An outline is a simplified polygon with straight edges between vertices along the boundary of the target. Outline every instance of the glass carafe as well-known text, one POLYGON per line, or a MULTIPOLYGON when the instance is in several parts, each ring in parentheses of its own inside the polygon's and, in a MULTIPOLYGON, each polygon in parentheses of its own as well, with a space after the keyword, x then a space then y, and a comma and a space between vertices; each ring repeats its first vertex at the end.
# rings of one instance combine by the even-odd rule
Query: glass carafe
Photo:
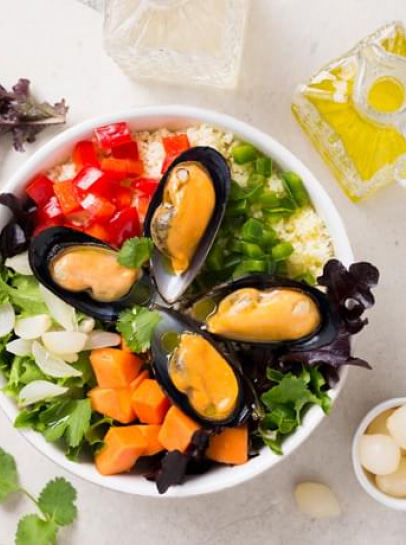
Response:
POLYGON ((104 29, 106 50, 127 74, 135 79, 153 79, 178 84, 204 84, 222 87, 234 87, 237 83, 245 31, 249 0, 105 0, 105 22, 104 29))

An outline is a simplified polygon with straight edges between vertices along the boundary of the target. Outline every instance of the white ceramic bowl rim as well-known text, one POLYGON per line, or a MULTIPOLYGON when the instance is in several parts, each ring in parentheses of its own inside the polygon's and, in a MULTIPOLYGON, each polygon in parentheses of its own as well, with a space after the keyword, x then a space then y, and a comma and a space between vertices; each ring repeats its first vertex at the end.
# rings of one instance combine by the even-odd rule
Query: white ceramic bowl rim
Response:
POLYGON ((386 410, 395 408, 406 404, 406 397, 399 397, 390 399, 378 404, 368 412, 359 425, 355 433, 352 446, 352 460, 355 474, 361 486, 373 499, 390 508, 397 510, 406 511, 406 498, 398 498, 392 497, 384 493, 371 483, 365 471, 361 465, 358 452, 359 441, 361 437, 366 431, 369 425, 374 419, 386 410))
MULTIPOLYGON (((217 126, 236 135, 242 139, 251 143, 264 153, 270 155, 278 165, 284 169, 296 172, 304 181, 317 212, 327 225, 334 245, 336 257, 348 266, 353 260, 353 255, 343 223, 332 201, 323 188, 313 175, 294 155, 271 137, 247 124, 224 114, 199 108, 177 105, 131 109, 91 119, 68 129, 54 138, 38 150, 10 179, 3 187, 3 191, 20 192, 31 177, 65 160, 76 141, 90 137, 93 128, 118 121, 127 121, 133 130, 145 130, 165 127, 174 129, 202 123, 217 126)), ((219 491, 249 480, 283 460, 303 442, 323 419, 324 414, 318 406, 314 406, 306 414, 302 426, 284 442, 284 456, 277 456, 265 447, 258 456, 241 466, 217 468, 201 476, 190 479, 181 486, 171 488, 164 497, 187 497, 219 491)), ((99 474, 92 463, 74 463, 65 458, 63 452, 54 445, 46 442, 42 435, 31 430, 23 430, 23 435, 28 441, 49 458, 67 470, 84 479, 107 488, 132 494, 159 497, 154 484, 141 477, 130 475, 103 477, 99 474)), ((4 395, 0 395, 0 404, 12 422, 19 413, 15 403, 4 395)), ((331 392, 331 397, 335 399, 343 387, 348 369, 342 369, 340 382, 331 392)), ((0 228, 8 219, 7 213, 3 212, 0 219, 0 228)))

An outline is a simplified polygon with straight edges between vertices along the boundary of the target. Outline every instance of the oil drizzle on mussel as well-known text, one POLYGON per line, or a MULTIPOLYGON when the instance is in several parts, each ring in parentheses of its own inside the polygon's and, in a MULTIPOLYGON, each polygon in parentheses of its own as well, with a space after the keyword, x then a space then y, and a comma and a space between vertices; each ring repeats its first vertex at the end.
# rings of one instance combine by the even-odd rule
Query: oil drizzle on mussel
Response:
POLYGON ((216 337, 244 343, 268 345, 272 348, 287 346, 296 350, 307 350, 317 348, 330 343, 337 336, 339 320, 338 311, 321 290, 301 282, 267 275, 253 275, 218 286, 205 295, 189 304, 189 313, 193 319, 202 324, 203 328, 216 337))
POLYGON ((156 247, 169 258, 175 274, 179 275, 189 268, 190 262, 203 235, 206 230, 212 216, 215 204, 215 193, 212 179, 209 173, 201 163, 189 161, 177 164, 171 171, 165 186, 161 205, 156 209, 151 222, 151 234, 156 247))
POLYGON ((273 288, 266 290, 259 290, 255 288, 242 288, 233 292, 221 300, 215 311, 206 320, 208 332, 239 341, 259 342, 294 341, 310 335, 316 331, 320 325, 321 319, 318 307, 313 299, 302 291, 290 288, 273 288))
POLYGON ((237 426, 246 420, 250 413, 245 380, 226 352, 205 332, 201 331, 192 320, 172 310, 156 307, 161 319, 155 330, 151 344, 152 365, 156 379, 173 403, 194 420, 207 429, 225 426, 237 426))

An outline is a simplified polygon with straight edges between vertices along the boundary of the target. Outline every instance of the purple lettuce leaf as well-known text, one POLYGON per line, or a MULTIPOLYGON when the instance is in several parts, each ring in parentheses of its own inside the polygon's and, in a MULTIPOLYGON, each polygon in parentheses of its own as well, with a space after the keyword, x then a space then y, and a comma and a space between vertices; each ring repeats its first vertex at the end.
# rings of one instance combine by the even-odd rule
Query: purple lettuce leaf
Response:
POLYGON ((11 91, 7 91, 4 87, 0 85, 0 135, 8 133, 12 133, 14 148, 19 151, 24 151, 23 143, 28 142, 30 143, 35 141, 36 135, 49 125, 54 125, 65 123, 66 119, 66 114, 68 109, 63 99, 59 102, 52 105, 46 101, 40 102, 34 98, 29 89, 30 83, 28 79, 21 78, 13 87, 11 91))

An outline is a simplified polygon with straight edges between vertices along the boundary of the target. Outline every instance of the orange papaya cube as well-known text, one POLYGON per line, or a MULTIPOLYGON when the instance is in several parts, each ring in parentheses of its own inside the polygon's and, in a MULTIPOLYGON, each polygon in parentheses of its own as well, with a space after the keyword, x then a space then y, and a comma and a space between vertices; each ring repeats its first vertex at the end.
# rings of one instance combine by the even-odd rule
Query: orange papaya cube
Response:
POLYGON ((132 394, 132 406, 138 417, 141 422, 147 424, 161 424, 170 406, 170 402, 161 389, 156 380, 145 378, 132 394))
POLYGON ((194 433, 201 428, 200 426, 175 406, 172 406, 167 413, 158 436, 159 440, 166 450, 170 451, 177 450, 181 452, 185 452, 191 441, 194 433))
POLYGON ((237 465, 246 463, 248 460, 248 429, 247 425, 243 425, 236 428, 228 428, 213 436, 210 440, 208 449, 206 451, 206 457, 214 461, 226 464, 237 465))
POLYGON ((132 381, 136 378, 140 371, 143 364, 142 360, 135 355, 116 348, 100 348, 92 351, 90 355, 90 361, 96 376, 97 381, 99 386, 103 388, 119 388, 128 387, 132 381))
POLYGON ((147 441, 144 436, 139 430, 137 426, 125 426, 121 427, 111 427, 104 438, 104 446, 100 452, 95 457, 95 462, 97 470, 103 475, 110 475, 119 474, 130 470, 135 464, 139 457, 143 455, 147 447, 147 441))
POLYGON ((136 416, 132 406, 131 399, 132 392, 131 392, 130 388, 104 388, 96 387, 89 391, 88 395, 91 400, 92 409, 121 423, 126 424, 133 422, 135 420, 136 416))
POLYGON ((140 385, 143 380, 149 378, 149 374, 148 370, 144 370, 131 382, 130 387, 131 391, 134 392, 140 385))
POLYGON ((146 439, 147 441, 147 447, 143 455, 146 456, 152 456, 164 450, 164 448, 160 441, 158 437, 161 429, 161 425, 137 425, 138 428, 146 439))

